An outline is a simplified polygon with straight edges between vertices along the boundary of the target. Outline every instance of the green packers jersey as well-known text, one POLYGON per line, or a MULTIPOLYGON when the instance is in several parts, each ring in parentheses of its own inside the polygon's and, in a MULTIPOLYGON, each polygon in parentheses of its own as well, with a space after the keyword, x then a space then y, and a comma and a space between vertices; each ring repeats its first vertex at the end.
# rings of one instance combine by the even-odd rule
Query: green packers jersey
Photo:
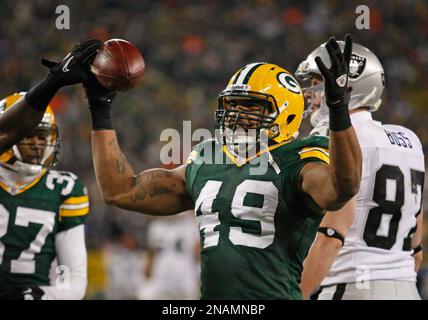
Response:
POLYGON ((72 172, 50 170, 19 193, 15 195, 9 193, 6 186, 0 182, 0 287, 9 286, 50 285, 49 275, 51 264, 56 256, 55 245, 55 235, 60 232, 84 223, 89 211, 89 201, 86 188, 72 172))
POLYGON ((195 204, 195 213, 200 232, 201 244, 201 289, 202 299, 302 299, 299 285, 303 261, 313 241, 322 218, 321 212, 313 212, 306 206, 303 195, 298 189, 298 178, 301 168, 308 162, 328 162, 328 139, 324 137, 310 137, 271 148, 269 152, 263 153, 251 161, 239 166, 228 160, 224 147, 214 141, 204 142, 195 147, 187 161, 186 184, 195 204), (264 159, 267 165, 264 170, 259 170, 264 159))

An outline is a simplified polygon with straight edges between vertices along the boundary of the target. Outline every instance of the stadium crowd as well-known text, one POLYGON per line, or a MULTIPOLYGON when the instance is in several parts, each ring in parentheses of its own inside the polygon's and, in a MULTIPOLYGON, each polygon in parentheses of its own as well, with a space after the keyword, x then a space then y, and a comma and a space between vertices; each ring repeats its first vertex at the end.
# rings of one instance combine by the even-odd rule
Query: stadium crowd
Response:
MULTIPOLYGON (((62 0, 61 4, 69 5, 71 21, 70 30, 58 30, 55 26, 57 2, 52 0, 22 1, 0 1, 0 27, 2 34, 0 41, 0 95, 4 97, 16 91, 24 91, 42 77, 45 72, 39 62, 40 57, 59 59, 78 40, 94 37, 104 40, 111 38, 124 38, 136 44, 143 54, 146 62, 146 70, 142 80, 132 91, 118 95, 114 104, 115 124, 124 153, 137 170, 161 165, 159 155, 163 143, 159 137, 164 128, 182 129, 182 120, 192 120, 192 130, 199 128, 212 129, 217 94, 223 89, 229 78, 238 67, 253 61, 271 61, 293 72, 301 60, 331 34, 342 38, 346 32, 351 32, 355 40, 373 50, 384 65, 386 76, 386 90, 381 110, 373 117, 386 123, 401 124, 415 131, 422 141, 426 153, 428 149, 428 117, 425 104, 428 98, 428 3, 421 1, 370 1, 366 3, 370 9, 370 30, 356 30, 356 4, 348 1, 284 1, 262 0, 240 1, 188 1, 184 4, 176 0, 142 1, 99 0, 80 2, 62 0)), ((121 250, 121 255, 134 254, 126 262, 143 259, 149 220, 143 215, 126 213, 103 203, 96 185, 91 159, 90 138, 90 123, 82 88, 64 90, 52 101, 57 117, 62 140, 59 167, 72 171, 79 175, 88 187, 91 198, 91 212, 87 227, 87 244, 90 251, 90 265, 88 298, 109 298, 108 267, 102 261, 109 252, 121 250)), ((307 120, 302 127, 301 136, 310 132, 307 120)), ((136 298, 132 293, 124 293, 114 298, 136 298)), ((138 274, 125 265, 122 274, 138 274)), ((428 208, 428 193, 425 191, 425 208, 428 208)), ((428 292, 421 294, 428 299, 428 292)), ((424 239, 427 245, 428 231, 424 239)), ((121 283, 133 280, 122 279, 121 283)), ((428 271, 422 269, 421 276, 428 271)))

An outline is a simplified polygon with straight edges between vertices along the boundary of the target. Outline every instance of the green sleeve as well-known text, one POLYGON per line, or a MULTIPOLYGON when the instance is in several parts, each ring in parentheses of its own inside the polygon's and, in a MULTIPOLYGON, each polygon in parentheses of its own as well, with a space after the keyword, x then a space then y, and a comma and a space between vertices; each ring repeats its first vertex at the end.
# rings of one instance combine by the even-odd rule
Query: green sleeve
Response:
POLYGON ((70 193, 64 196, 59 212, 59 221, 58 232, 64 231, 85 223, 88 217, 89 211, 89 198, 88 194, 87 189, 83 183, 73 174, 69 174, 69 176, 74 178, 74 185, 70 193))
POLYGON ((320 136, 316 136, 314 137, 310 137, 303 139, 296 143, 294 148, 288 152, 287 156, 282 156, 280 160, 282 162, 283 180, 285 191, 287 193, 288 205, 294 209, 293 211, 298 212, 306 211, 307 209, 304 204, 304 195, 298 188, 300 172, 304 166, 308 163, 316 162, 321 163, 329 163, 328 152, 328 138, 320 136))
POLYGON ((297 147, 294 151, 294 155, 293 160, 287 167, 289 182, 297 186, 297 181, 300 174, 301 168, 308 163, 314 162, 329 163, 329 155, 328 150, 329 144, 329 140, 327 137, 319 136, 312 136, 301 140, 297 147))

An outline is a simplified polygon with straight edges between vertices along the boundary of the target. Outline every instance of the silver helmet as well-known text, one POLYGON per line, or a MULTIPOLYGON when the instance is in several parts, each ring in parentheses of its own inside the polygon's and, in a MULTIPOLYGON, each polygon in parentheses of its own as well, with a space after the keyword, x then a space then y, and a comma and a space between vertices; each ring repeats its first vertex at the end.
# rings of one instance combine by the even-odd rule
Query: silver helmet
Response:
MULTIPOLYGON (((385 85, 384 70, 379 60, 374 53, 367 48, 357 43, 353 43, 348 84, 352 88, 349 105, 350 110, 362 107, 367 107, 372 112, 377 111, 381 104, 381 98, 385 85)), ((320 56, 322 60, 328 68, 331 66, 329 56, 324 43, 310 53, 306 59, 300 63, 295 74, 303 83, 313 74, 322 76, 315 62, 315 57, 320 56)), ((324 95, 321 100, 321 108, 311 115, 311 121, 314 126, 314 122, 318 123, 317 118, 322 118, 329 114, 324 95)), ((323 85, 317 85, 316 88, 303 85, 302 90, 304 91, 316 89, 323 89, 323 85)), ((344 45, 344 41, 337 41, 343 51, 344 45)))

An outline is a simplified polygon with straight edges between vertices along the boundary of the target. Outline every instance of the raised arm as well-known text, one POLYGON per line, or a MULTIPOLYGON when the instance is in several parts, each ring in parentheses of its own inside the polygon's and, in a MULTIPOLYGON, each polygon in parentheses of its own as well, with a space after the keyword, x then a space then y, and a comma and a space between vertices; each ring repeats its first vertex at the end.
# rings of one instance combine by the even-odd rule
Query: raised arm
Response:
POLYGON ((153 169, 144 171, 136 175, 125 157, 121 151, 117 139, 115 130, 93 130, 92 135, 92 142, 93 162, 98 185, 102 193, 105 202, 119 207, 125 209, 153 215, 167 215, 176 214, 193 208, 193 203, 187 191, 185 184, 185 165, 174 170, 158 169, 153 169))
POLYGON ((32 131, 40 122, 49 103, 59 89, 64 86, 81 83, 86 74, 86 70, 89 70, 89 65, 102 43, 98 40, 93 39, 77 44, 73 49, 63 60, 58 63, 53 62, 42 59, 42 63, 50 69, 46 77, 28 91, 24 98, 19 100, 0 117, 0 155, 4 152, 20 141, 32 131))
POLYGON ((38 125, 42 118, 45 110, 45 107, 38 109, 33 107, 26 102, 25 97, 22 97, 10 108, 4 112, 0 118, 0 154, 1 154, 8 150, 15 144, 20 141, 34 129, 38 125))
POLYGON ((325 66, 320 57, 314 58, 324 79, 326 101, 329 108, 330 144, 329 148, 330 154, 330 165, 311 163, 305 164, 300 173, 300 187, 302 191, 310 196, 313 201, 321 208, 332 211, 338 210, 359 191, 362 168, 362 158, 361 151, 356 134, 351 124, 348 107, 350 90, 347 86, 350 59, 352 50, 352 38, 347 35, 343 54, 335 38, 330 38, 326 45, 330 57, 331 65, 330 70, 325 66))
POLYGON ((92 145, 93 161, 97 182, 105 202, 125 209, 153 215, 170 215, 179 213, 193 208, 193 203, 185 184, 185 165, 174 170, 158 169, 147 170, 137 175, 120 149, 115 130, 114 131, 111 116, 111 104, 115 94, 107 91, 98 83, 94 77, 90 76, 84 84, 88 99, 92 122, 92 145))

